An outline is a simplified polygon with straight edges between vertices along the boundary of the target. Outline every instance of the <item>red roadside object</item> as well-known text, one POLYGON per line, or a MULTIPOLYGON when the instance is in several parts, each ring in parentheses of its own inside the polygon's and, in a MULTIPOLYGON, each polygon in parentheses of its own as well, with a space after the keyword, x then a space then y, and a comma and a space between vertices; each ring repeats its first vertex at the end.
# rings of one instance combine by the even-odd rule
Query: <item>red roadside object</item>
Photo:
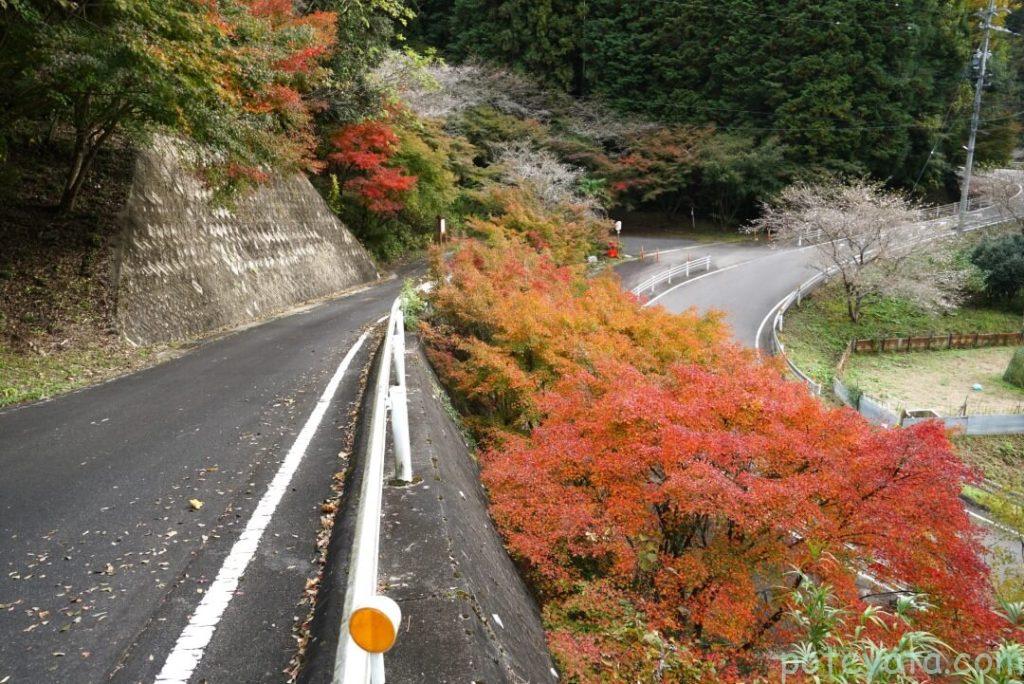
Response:
POLYGON ((619 258, 619 247, 616 241, 608 241, 607 258, 619 258))

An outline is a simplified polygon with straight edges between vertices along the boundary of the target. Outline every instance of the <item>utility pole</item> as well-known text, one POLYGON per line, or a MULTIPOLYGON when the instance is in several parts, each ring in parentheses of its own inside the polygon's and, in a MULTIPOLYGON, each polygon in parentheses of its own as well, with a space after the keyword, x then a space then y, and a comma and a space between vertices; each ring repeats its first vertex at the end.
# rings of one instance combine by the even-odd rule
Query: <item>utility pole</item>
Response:
POLYGON ((990 55, 991 37, 992 31, 995 27, 993 23, 997 13, 996 6, 996 0, 990 0, 988 8, 982 13, 983 21, 984 38, 980 54, 980 62, 975 94, 970 137, 967 149, 967 155, 962 182, 962 190, 959 211, 959 229, 964 230, 967 216, 978 132, 980 126, 982 99, 986 80, 988 60, 990 55))

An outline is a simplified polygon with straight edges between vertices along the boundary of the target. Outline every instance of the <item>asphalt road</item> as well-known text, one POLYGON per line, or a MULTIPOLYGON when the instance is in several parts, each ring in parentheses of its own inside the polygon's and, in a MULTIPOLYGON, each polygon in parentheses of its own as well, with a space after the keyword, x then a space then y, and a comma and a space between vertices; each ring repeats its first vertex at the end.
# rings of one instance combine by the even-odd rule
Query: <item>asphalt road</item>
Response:
POLYGON ((677 286, 657 296, 652 302, 674 312, 680 312, 694 307, 701 311, 723 311, 735 338, 744 345, 754 347, 758 329, 768 312, 789 293, 814 274, 816 254, 814 248, 772 248, 768 246, 733 245, 726 248, 730 253, 713 259, 717 270, 677 286))
MULTIPOLYGON (((401 284, 392 280, 332 302, 209 342, 174 361, 65 397, 0 413, 0 660, 0 680, 3 684, 120 681, 153 681, 293 444, 343 360, 365 328, 386 313, 401 284), (203 503, 193 511, 191 498, 203 503)), ((307 608, 298 606, 308 578, 315 575, 314 542, 319 525, 320 502, 329 496, 332 476, 345 468, 344 445, 363 367, 368 363, 371 344, 364 344, 345 374, 287 487, 191 681, 232 682, 280 681, 295 647, 290 627, 307 608)))
MULTIPOLYGON (((678 243, 682 246, 670 247, 656 256, 646 253, 644 260, 636 259, 621 264, 615 268, 621 278, 625 289, 630 289, 647 279, 689 261, 696 261, 709 256, 712 269, 722 269, 763 255, 769 251, 765 244, 753 241, 744 242, 688 244, 684 242, 678 243)), ((668 284, 658 286, 654 293, 645 293, 648 297, 668 290, 668 284)), ((638 257, 639 251, 626 251, 629 256, 638 257)), ((704 271, 694 270, 691 277, 703 275, 704 271)))

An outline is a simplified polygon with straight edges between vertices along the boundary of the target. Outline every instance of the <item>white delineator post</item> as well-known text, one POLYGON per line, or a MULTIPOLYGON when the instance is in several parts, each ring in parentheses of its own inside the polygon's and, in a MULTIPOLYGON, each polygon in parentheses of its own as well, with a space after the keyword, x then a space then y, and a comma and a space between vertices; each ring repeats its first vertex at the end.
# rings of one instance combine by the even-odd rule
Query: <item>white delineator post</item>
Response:
POLYGON ((406 387, 402 385, 391 386, 389 393, 389 401, 391 413, 391 419, 392 435, 395 453, 395 479, 403 483, 408 483, 412 481, 411 451, 408 421, 407 394, 406 387))
POLYGON ((408 483, 412 481, 411 449, 408 419, 405 356, 405 326, 404 313, 399 305, 393 316, 393 327, 389 334, 393 335, 392 351, 397 385, 392 385, 389 391, 389 402, 391 414, 391 425, 395 456, 395 476, 398 481, 408 483))

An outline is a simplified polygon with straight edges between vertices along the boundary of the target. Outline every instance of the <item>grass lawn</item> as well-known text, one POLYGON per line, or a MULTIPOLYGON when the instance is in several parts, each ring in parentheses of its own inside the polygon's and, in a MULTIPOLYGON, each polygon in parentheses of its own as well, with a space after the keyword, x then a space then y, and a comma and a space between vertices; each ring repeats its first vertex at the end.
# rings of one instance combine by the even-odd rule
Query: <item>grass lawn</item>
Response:
POLYGON ((786 319, 782 339, 792 360, 819 383, 830 384, 838 361, 850 340, 933 333, 937 334, 986 332, 999 333, 1012 332, 1021 329, 1021 316, 1015 313, 996 309, 965 307, 946 314, 934 314, 907 301, 889 298, 865 303, 861 321, 854 325, 847 315, 844 297, 836 285, 830 285, 816 291, 811 297, 805 299, 801 307, 792 309, 786 319))
POLYGON ((901 406, 910 410, 921 409, 934 409, 942 415, 956 415, 958 408, 966 402, 976 411, 1010 413, 1019 411, 1024 402, 1024 390, 1004 381, 1002 377, 1014 353, 1014 348, 998 348, 853 355, 847 368, 846 379, 848 384, 892 406, 901 406), (972 390, 976 383, 984 388, 980 392, 972 390))
POLYGON ((14 353, 0 346, 0 407, 48 398, 157 363, 176 354, 178 350, 174 348, 156 350, 149 348, 127 349, 112 345, 50 353, 45 355, 30 353, 14 353))
POLYGON ((1024 435, 1000 436, 975 436, 957 435, 952 439, 960 456, 967 464, 979 468, 987 478, 1006 488, 1024 493, 1024 435))
MULTIPOLYGON (((1008 436, 986 436, 980 437, 960 435, 952 438, 959 455, 966 463, 979 469, 987 479, 1006 489, 1008 493, 1003 495, 998 488, 987 491, 973 487, 966 487, 964 493, 970 499, 987 509, 987 516, 1014 529, 1024 530, 1024 509, 1021 505, 1021 497, 1024 493, 1024 435, 1008 436)), ((997 595, 1009 600, 1024 600, 1024 568, 1021 563, 1020 554, 1002 552, 988 559, 993 569, 993 579, 997 595)))

